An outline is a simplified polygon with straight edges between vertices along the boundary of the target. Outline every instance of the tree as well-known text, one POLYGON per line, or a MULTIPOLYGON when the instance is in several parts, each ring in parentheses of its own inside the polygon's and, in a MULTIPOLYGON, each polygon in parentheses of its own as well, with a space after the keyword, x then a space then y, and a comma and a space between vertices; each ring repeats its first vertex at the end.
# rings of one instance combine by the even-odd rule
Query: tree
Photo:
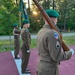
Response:
POLYGON ((4 31, 5 32, 0 32, 0 34, 2 34, 6 35, 4 34, 8 35, 12 33, 13 25, 14 22, 18 22, 17 21, 18 17, 15 16, 18 16, 18 13, 16 7, 15 9, 16 5, 15 7, 14 2, 13 0, 7 1, 9 0, 2 0, 1 3, 2 3, 0 7, 1 8, 0 12, 2 16, 3 15, 4 18, 1 20, 0 25, 0 31, 4 31), (13 19, 12 17, 13 13, 15 15, 13 19), (15 17, 15 21, 14 20, 15 17), (15 10, 16 10, 16 11, 15 12, 15 10), (12 20, 13 20, 13 21, 12 22, 12 20))
POLYGON ((38 0, 41 5, 42 5, 45 10, 50 8, 51 4, 51 0, 38 0))
POLYGON ((68 23, 69 25, 71 20, 69 19, 72 19, 72 15, 71 14, 73 9, 74 9, 73 5, 75 5, 74 3, 75 1, 73 0, 57 0, 57 5, 59 5, 57 9, 58 9, 60 13, 60 17, 59 21, 60 19, 60 24, 62 24, 64 30, 70 28, 67 26, 68 23), (68 27, 69 28, 67 28, 67 27, 68 27))
POLYGON ((30 0, 28 0, 28 8, 30 14, 30 0))

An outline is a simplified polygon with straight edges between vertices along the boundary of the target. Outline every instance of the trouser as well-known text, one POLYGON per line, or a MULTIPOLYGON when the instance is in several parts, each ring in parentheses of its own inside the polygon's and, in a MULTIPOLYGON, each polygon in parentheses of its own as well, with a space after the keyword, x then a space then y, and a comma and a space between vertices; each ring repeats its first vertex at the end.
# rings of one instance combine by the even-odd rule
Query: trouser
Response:
POLYGON ((19 53, 20 46, 19 39, 14 39, 14 56, 17 56, 19 53))
POLYGON ((26 50, 22 50, 22 63, 21 64, 22 72, 25 72, 27 68, 29 60, 30 55, 30 51, 29 54, 26 50))
POLYGON ((41 61, 38 63, 37 70, 37 75, 59 75, 58 65, 52 64, 51 64, 48 62, 41 61))

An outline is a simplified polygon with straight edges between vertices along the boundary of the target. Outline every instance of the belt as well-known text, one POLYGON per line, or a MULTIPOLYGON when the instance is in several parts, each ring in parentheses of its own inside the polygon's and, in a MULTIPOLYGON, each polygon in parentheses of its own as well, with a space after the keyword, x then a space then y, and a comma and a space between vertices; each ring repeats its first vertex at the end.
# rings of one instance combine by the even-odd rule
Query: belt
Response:
POLYGON ((40 60, 42 62, 48 63, 52 65, 58 65, 60 63, 49 62, 51 61, 40 60))

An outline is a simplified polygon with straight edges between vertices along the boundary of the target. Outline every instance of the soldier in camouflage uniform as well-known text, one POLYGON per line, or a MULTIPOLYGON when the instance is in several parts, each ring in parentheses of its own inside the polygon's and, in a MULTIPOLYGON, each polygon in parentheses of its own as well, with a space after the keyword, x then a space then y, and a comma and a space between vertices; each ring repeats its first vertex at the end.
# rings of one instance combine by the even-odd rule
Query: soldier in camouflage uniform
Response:
MULTIPOLYGON (((61 49, 62 45, 61 40, 62 40, 59 35, 58 32, 52 29, 51 29, 46 20, 45 19, 45 24, 42 29, 38 32, 37 37, 37 46, 39 58, 39 60, 37 68, 37 75, 59 75, 59 71, 58 66, 61 61, 70 59, 73 54, 74 54, 74 50, 72 49, 71 49, 68 51, 62 51, 61 49)), ((48 17, 51 17, 51 19, 54 24, 55 26, 57 22, 57 18, 59 17, 58 11, 57 13, 55 10, 52 10, 48 9, 47 11, 46 9, 46 13, 50 16, 48 17)))
POLYGON ((20 44, 19 39, 20 41, 20 30, 18 29, 18 25, 16 24, 12 25, 14 26, 13 32, 14 38, 14 53, 15 59, 19 59, 18 54, 19 54, 20 44))
POLYGON ((28 71, 27 68, 30 55, 30 49, 31 37, 30 33, 28 29, 28 28, 30 24, 29 25, 29 20, 24 20, 23 23, 23 27, 21 31, 22 44, 21 51, 22 49, 22 62, 21 66, 22 70, 22 73, 30 73, 29 69, 28 71))

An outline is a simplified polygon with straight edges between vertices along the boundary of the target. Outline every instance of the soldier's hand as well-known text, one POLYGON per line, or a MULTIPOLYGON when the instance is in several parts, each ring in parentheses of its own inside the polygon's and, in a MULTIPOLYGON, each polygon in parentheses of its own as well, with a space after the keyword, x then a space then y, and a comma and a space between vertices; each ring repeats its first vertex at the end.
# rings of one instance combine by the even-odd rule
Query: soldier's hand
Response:
POLYGON ((74 51, 71 47, 70 51, 72 52, 72 55, 74 55, 74 51))
POLYGON ((30 50, 27 50, 27 53, 30 53, 30 50))

